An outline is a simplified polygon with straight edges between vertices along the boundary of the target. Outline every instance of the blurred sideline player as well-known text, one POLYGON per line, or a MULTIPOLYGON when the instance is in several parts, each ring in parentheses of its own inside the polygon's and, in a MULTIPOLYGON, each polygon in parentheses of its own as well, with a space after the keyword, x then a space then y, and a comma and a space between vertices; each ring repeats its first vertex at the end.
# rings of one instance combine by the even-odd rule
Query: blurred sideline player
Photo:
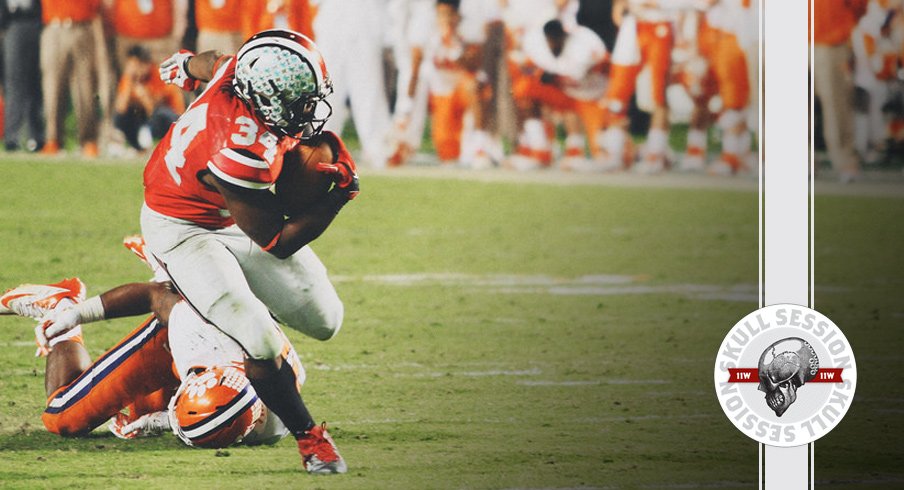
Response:
MULTIPOLYGON (((78 279, 68 279, 51 285, 22 285, 7 292, 0 299, 0 304, 18 314, 40 320, 36 332, 39 353, 46 356, 45 381, 47 405, 41 419, 49 432, 64 436, 83 436, 110 419, 109 429, 119 437, 128 439, 157 434, 171 430, 188 445, 202 447, 224 447, 234 443, 255 444, 272 444, 288 434, 288 430, 260 401, 244 375, 241 347, 231 339, 196 315, 187 303, 169 289, 168 283, 135 283, 117 287, 85 302, 85 285, 78 279), (147 313, 152 305, 162 314, 149 318, 92 363, 85 348, 81 323, 147 313), (103 313, 99 316, 92 303, 101 303, 103 313)), ((285 356, 295 369, 299 389, 304 381, 304 370, 291 344, 285 339, 285 356)), ((140 237, 130 245, 140 254, 140 237)), ((166 277, 158 270, 156 280, 161 281, 166 277)))
MULTIPOLYGON (((543 25, 549 20, 558 19, 567 30, 576 24, 576 2, 569 0, 523 0, 507 2, 503 11, 503 19, 506 31, 506 49, 507 71, 511 80, 512 89, 519 85, 521 78, 531 71, 528 66, 528 58, 524 47, 525 37, 531 32, 542 32, 543 25)), ((515 154, 507 160, 507 164, 515 168, 527 169, 551 165, 553 156, 550 142, 553 137, 552 127, 546 124, 541 117, 523 117, 531 114, 516 110, 518 128, 515 154)), ((529 101, 521 102, 516 92, 513 96, 515 106, 533 104, 529 101)))
POLYGON ((863 161, 867 163, 877 162, 881 159, 885 150, 885 141, 889 134, 882 108, 890 97, 890 82, 896 79, 902 40, 901 33, 893 29, 901 20, 894 18, 900 16, 900 2, 889 0, 871 0, 865 15, 861 18, 851 34, 851 40, 854 56, 853 80, 857 91, 855 99, 855 148, 863 161))
MULTIPOLYGON (((597 159, 601 157, 601 152, 596 140, 596 134, 602 130, 604 113, 600 101, 605 89, 606 81, 603 70, 607 55, 603 42, 595 33, 586 27, 575 25, 566 31, 561 21, 556 19, 547 22, 542 28, 528 32, 524 38, 523 49, 528 61, 522 68, 522 75, 518 77, 512 89, 520 119, 529 121, 542 118, 541 109, 551 110, 564 117, 566 131, 564 168, 575 170, 593 170, 601 167, 585 160, 585 147, 589 141, 591 155, 597 159)), ((541 146, 550 147, 549 142, 543 142, 541 146)), ((516 161, 519 155, 514 155, 510 161, 516 161)))
POLYGON ((499 133, 495 102, 497 101, 495 83, 499 74, 499 63, 503 53, 502 46, 489 46, 491 42, 504 43, 501 6, 499 1, 470 0, 461 0, 459 11, 461 18, 458 31, 472 57, 468 64, 476 83, 477 102, 479 109, 470 119, 465 121, 465 129, 462 135, 461 163, 472 168, 481 168, 500 165, 504 158, 503 144, 499 133))
POLYGON ((113 126, 122 132, 126 141, 134 150, 141 151, 150 148, 154 140, 162 138, 184 110, 185 105, 182 92, 175 86, 165 84, 157 75, 156 63, 152 61, 150 53, 140 45, 133 45, 129 52, 120 77, 113 105, 113 126))
POLYGON ((100 16, 100 0, 86 0, 75 2, 68 0, 42 0, 42 18, 44 25, 41 35, 39 52, 46 133, 46 142, 40 153, 47 155, 59 154, 65 139, 64 117, 67 109, 65 94, 69 92, 74 109, 82 155, 89 158, 97 157, 99 153, 97 142, 98 138, 97 112, 94 98, 98 90, 98 67, 95 38, 95 30, 92 26, 100 16))
POLYGON ((655 173, 666 169, 668 164, 668 110, 666 104, 666 90, 670 75, 672 51, 675 37, 674 23, 680 10, 707 3, 713 0, 673 0, 668 2, 652 0, 619 0, 613 3, 613 18, 619 29, 612 55, 609 85, 604 96, 604 102, 607 112, 607 128, 603 135, 602 145, 606 151, 610 166, 627 165, 633 158, 630 151, 630 143, 626 128, 629 102, 636 89, 638 76, 643 69, 649 70, 650 94, 638 94, 638 98, 648 97, 653 107, 650 127, 637 169, 642 172, 655 173))
POLYGON ((487 38, 487 27, 498 14, 492 3, 478 3, 474 1, 441 0, 436 3, 431 32, 423 37, 423 47, 417 46, 412 49, 411 75, 396 107, 396 125, 404 130, 411 124, 412 112, 423 91, 428 92, 431 130, 431 138, 439 160, 443 163, 460 163, 467 167, 482 168, 497 164, 502 158, 501 144, 486 131, 485 111, 492 96, 492 88, 483 67, 483 44, 487 38))
MULTIPOLYGON (((431 125, 431 137, 439 160, 443 163, 457 162, 461 155, 465 113, 471 113, 477 127, 481 126, 481 107, 479 103, 475 73, 479 56, 479 45, 466 42, 459 31, 462 19, 459 10, 460 2, 456 0, 439 0, 435 7, 435 31, 427 37, 423 50, 416 48, 412 57, 411 72, 404 100, 411 101, 416 97, 419 86, 426 86, 429 94, 429 109, 431 125)), ((404 128, 407 124, 406 120, 414 102, 403 102, 399 107, 399 116, 403 120, 399 123, 404 128)))
POLYGON ((349 116, 349 105, 353 123, 361 144, 363 163, 376 167, 384 167, 392 150, 388 147, 391 121, 384 83, 384 75, 382 59, 383 33, 387 16, 385 0, 315 0, 317 11, 313 25, 317 41, 324 58, 329 60, 334 92, 330 98, 334 113, 326 123, 325 129, 340 134, 349 116))
POLYGON ((148 251, 165 266, 177 289, 203 317, 239 343, 245 352, 245 372, 261 400, 282 419, 298 442, 305 467, 309 472, 346 471, 339 453, 317 454, 306 452, 310 440, 323 440, 327 431, 320 431, 295 388, 295 375, 282 355, 283 340, 275 319, 320 341, 332 338, 340 328, 344 310, 321 262, 308 245, 327 229, 344 205, 359 193, 354 161, 337 134, 321 131, 331 111, 325 100, 332 88, 325 63, 314 42, 298 33, 286 30, 268 30, 252 36, 235 57, 206 52, 196 56, 181 51, 162 64, 160 71, 163 80, 191 89, 199 82, 209 82, 206 89, 190 106, 156 148, 144 171, 145 203, 141 212, 141 225, 148 251), (317 164, 317 170, 329 175, 336 185, 323 198, 299 214, 289 216, 270 190, 282 170, 284 154, 301 142, 311 146, 329 146, 334 161, 317 164))
POLYGON ((423 54, 435 21, 435 0, 391 0, 389 8, 389 33, 398 72, 395 105, 393 112, 393 122, 394 130, 390 136, 396 140, 390 143, 395 152, 390 155, 386 164, 392 166, 403 165, 421 146, 428 110, 428 92, 426 84, 414 82, 416 86, 411 85, 411 80, 420 78, 426 67, 423 62, 423 54))
POLYGON ((694 19, 693 25, 688 29, 696 31, 696 53, 688 54, 690 58, 682 71, 684 82, 696 105, 687 137, 687 149, 680 168, 686 171, 698 171, 706 168, 709 173, 717 175, 728 175, 740 173, 749 173, 755 170, 750 151, 751 137, 747 114, 751 98, 750 79, 749 74, 751 69, 744 47, 751 42, 756 42, 756 14, 747 0, 721 0, 701 13, 689 12, 685 16, 694 19), (721 154, 717 161, 706 167, 707 128, 711 118, 711 111, 716 118, 716 124, 721 133, 721 154))

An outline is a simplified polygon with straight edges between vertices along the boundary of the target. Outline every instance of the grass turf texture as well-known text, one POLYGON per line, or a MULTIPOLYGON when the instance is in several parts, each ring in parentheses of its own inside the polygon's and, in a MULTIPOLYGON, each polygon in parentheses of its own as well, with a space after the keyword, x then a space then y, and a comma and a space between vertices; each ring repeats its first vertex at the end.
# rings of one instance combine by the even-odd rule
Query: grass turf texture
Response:
MULTIPOLYGON (((309 373, 304 395, 316 418, 326 420, 351 469, 348 475, 318 479, 302 473, 293 440, 265 448, 231 448, 225 451, 191 450, 170 436, 122 442, 101 428, 85 439, 61 439, 42 430, 43 360, 33 358, 32 323, 15 317, 0 317, 0 484, 12 488, 279 488, 289 486, 332 488, 755 488, 758 446, 732 427, 715 400, 711 376, 717 347, 732 324, 757 306, 757 196, 754 192, 485 182, 368 175, 364 171, 362 195, 313 246, 329 269, 346 306, 346 322, 339 337, 321 344, 289 331, 309 373), (712 290, 742 293, 739 300, 705 298, 712 290), (594 276, 615 276, 615 285, 597 281, 594 276)), ((840 427, 817 443, 817 481, 832 488, 894 488, 904 484, 900 446, 902 388, 899 324, 904 312, 898 300, 903 274, 899 257, 901 200, 827 196, 817 199, 817 306, 843 327, 858 356, 858 398, 840 427)), ((121 236, 137 232, 141 197, 141 165, 5 159, 0 162, 0 288, 79 275, 94 295, 121 283, 145 280, 149 272, 120 245, 121 236)), ((85 327, 89 351, 96 357, 137 324, 140 319, 121 319, 85 327)))

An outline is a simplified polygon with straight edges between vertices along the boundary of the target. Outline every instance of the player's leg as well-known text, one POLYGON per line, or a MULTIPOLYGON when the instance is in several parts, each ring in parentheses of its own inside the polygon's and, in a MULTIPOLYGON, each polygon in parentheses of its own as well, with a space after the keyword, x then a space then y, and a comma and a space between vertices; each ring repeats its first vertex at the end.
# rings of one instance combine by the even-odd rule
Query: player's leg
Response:
POLYGON ((455 97, 463 119, 465 114, 470 114, 472 121, 471 127, 462 135, 462 143, 460 161, 463 165, 473 169, 490 168, 494 163, 490 155, 493 142, 492 138, 487 130, 486 109, 487 101, 492 98, 492 89, 489 83, 481 82, 476 75, 468 74, 457 87, 455 97))
POLYGON ((712 67, 716 61, 714 56, 719 36, 719 31, 710 26, 705 18, 700 18, 696 34, 696 43, 698 56, 692 58, 685 63, 680 74, 682 84, 685 88, 693 103, 687 136, 685 153, 680 164, 680 170, 693 172, 702 171, 706 168, 708 144, 707 136, 708 130, 713 125, 714 117, 709 106, 712 99, 718 92, 717 78, 712 67))
POLYGON ((86 349, 79 329, 66 337, 55 342, 47 356, 45 367, 45 392, 48 397, 62 387, 69 384, 91 366, 91 358, 86 349))
POLYGON ((72 75, 69 79, 72 87, 70 91, 77 121, 79 142, 82 146, 82 155, 89 157, 94 157, 98 155, 97 138, 97 109, 95 100, 98 90, 98 84, 96 68, 101 62, 95 62, 95 41, 92 30, 87 26, 82 29, 74 29, 73 50, 72 57, 79 57, 73 64, 72 75))
POLYGON ((65 48, 62 36, 64 27, 52 24, 44 27, 41 34, 40 47, 41 82, 43 95, 44 117, 46 124, 46 142, 42 152, 46 154, 55 154, 59 152, 62 136, 62 104, 64 83, 63 79, 66 68, 64 52, 65 48))
MULTIPOLYGON (((349 83, 349 102, 355 127, 360 140, 364 164, 382 169, 386 164, 387 154, 387 130, 390 126, 389 106, 383 85, 384 75, 382 60, 382 42, 377 39, 366 40, 358 39, 358 46, 367 52, 359 52, 346 78, 349 83)), ((374 35, 372 31, 364 35, 374 35)))
POLYGON ((556 110, 569 111, 573 106, 572 100, 556 87, 542 83, 537 75, 527 74, 520 74, 514 83, 512 89, 514 102, 522 128, 518 136, 516 154, 510 158, 509 165, 518 170, 528 170, 543 166, 549 166, 552 162, 552 149, 551 140, 546 123, 542 118, 544 106, 548 106, 556 110))
POLYGON ((49 354, 46 367, 48 395, 47 406, 42 416, 42 420, 49 431, 64 436, 84 435, 114 416, 122 409, 139 399, 166 387, 174 387, 179 384, 171 369, 172 360, 166 348, 166 330, 159 321, 152 317, 92 363, 85 366, 87 353, 78 339, 69 339, 56 343, 49 354))
POLYGON ((431 135, 437 155, 441 163, 453 163, 458 160, 461 148, 461 136, 462 126, 460 118, 456 118, 457 110, 454 94, 444 95, 431 94, 430 101, 431 123, 431 135))
POLYGON ((723 33, 718 43, 714 67, 722 100, 723 110, 719 118, 718 124, 722 132, 722 151, 720 159, 710 169, 711 173, 726 174, 752 171, 747 161, 750 154, 750 134, 747 127, 745 109, 748 103, 750 90, 748 83, 746 58, 737 41, 737 37, 729 33, 723 33))
POLYGON ((666 23, 643 24, 643 29, 639 28, 638 37, 641 48, 646 64, 650 69, 653 110, 651 117, 650 127, 644 147, 643 164, 637 170, 654 173, 665 170, 667 166, 668 140, 669 123, 666 102, 666 91, 671 63, 671 53, 674 42, 672 26, 666 23))
POLYGON ((304 247, 287 259, 279 259, 263 251, 238 230, 229 228, 218 235, 231 250, 236 251, 235 255, 251 290, 278 320, 289 327, 317 340, 329 340, 337 334, 343 322, 344 307, 328 276, 326 267, 309 246, 304 247))
POLYGON ((627 113, 629 106, 630 100, 635 90, 637 77, 641 68, 640 64, 630 65, 613 64, 610 70, 610 83, 603 98, 603 104, 606 111, 605 126, 600 139, 600 146, 604 151, 603 166, 611 170, 617 170, 629 167, 634 158, 629 151, 631 140, 627 129, 628 125, 627 113))
POLYGON ((246 375, 260 398, 269 409, 277 415, 296 438, 307 470, 313 473, 334 473, 347 471, 326 430, 317 426, 297 391, 294 371, 281 356, 283 344, 280 332, 268 309, 252 292, 238 261, 240 255, 246 262, 248 254, 260 249, 244 236, 244 247, 240 247, 242 234, 238 231, 211 232, 164 217, 145 207, 142 211, 142 229, 149 251, 162 261, 175 286, 196 312, 241 345, 246 354, 245 367, 246 375), (225 244, 229 240, 238 247, 233 252, 225 244))

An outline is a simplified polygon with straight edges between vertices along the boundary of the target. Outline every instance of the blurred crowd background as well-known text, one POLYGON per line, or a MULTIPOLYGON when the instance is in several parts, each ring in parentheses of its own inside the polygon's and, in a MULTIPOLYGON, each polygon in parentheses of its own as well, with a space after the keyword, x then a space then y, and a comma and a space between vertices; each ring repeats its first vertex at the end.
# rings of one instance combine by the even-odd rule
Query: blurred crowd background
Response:
MULTIPOLYGON (((553 167, 582 172, 704 172, 721 175, 748 175, 756 171, 759 46, 757 0, 0 0, 3 50, 2 127, 6 152, 28 151, 48 155, 131 157, 147 153, 194 97, 158 81, 157 65, 181 47, 197 52, 214 49, 231 55, 254 32, 273 27, 296 29, 315 40, 324 56, 336 91, 330 98, 334 111, 327 128, 357 139, 361 165, 379 167, 430 163, 475 168, 504 167, 519 170, 553 167)), ((904 141, 904 63, 904 13, 901 0, 815 0, 813 23, 818 144, 823 166, 832 169, 843 182, 858 179, 864 167, 898 165, 894 157, 904 141)))

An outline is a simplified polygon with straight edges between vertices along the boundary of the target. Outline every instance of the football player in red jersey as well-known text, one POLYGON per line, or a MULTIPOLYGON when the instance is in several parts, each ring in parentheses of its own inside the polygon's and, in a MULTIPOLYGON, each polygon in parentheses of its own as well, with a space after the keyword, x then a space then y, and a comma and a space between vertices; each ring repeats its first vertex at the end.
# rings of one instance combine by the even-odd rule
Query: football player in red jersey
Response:
POLYGON ((321 341, 334 337, 341 325, 344 309, 319 259, 307 245, 327 228, 341 208, 359 192, 355 164, 338 135, 321 130, 331 111, 326 98, 332 91, 325 63, 311 39, 288 30, 269 30, 256 34, 245 43, 234 58, 209 51, 195 56, 186 52, 177 53, 160 66, 163 80, 191 89, 200 81, 209 83, 156 147, 144 171, 145 201, 141 214, 142 231, 150 254, 163 265, 186 301, 202 316, 240 344, 245 353, 244 369, 258 395, 295 435, 307 471, 319 473, 344 473, 345 464, 329 442, 329 435, 317 426, 294 387, 295 375, 281 356, 282 340, 274 316, 283 323, 321 341), (307 212, 286 218, 270 189, 279 174, 285 152, 298 144, 330 144, 335 161, 323 163, 320 168, 334 177, 333 189, 307 212))

